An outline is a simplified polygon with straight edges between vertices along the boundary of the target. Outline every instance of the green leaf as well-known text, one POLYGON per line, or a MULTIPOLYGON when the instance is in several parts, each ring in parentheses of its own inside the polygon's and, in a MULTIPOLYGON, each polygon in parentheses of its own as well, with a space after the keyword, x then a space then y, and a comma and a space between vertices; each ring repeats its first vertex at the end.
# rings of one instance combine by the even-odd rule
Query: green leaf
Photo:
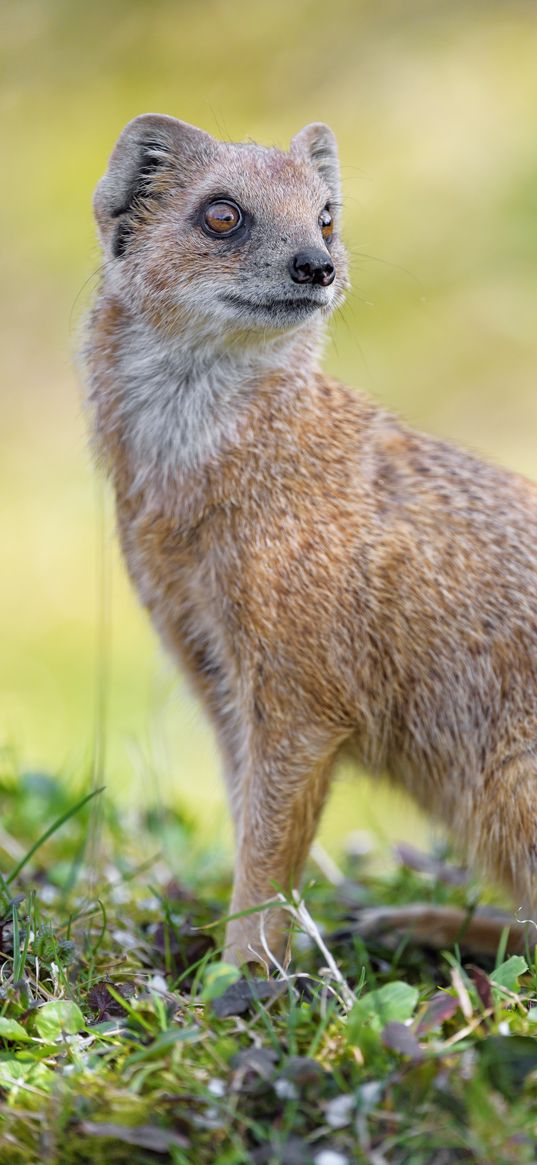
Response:
POLYGON ((525 959, 521 956, 513 955, 505 962, 500 965, 490 976, 491 981, 496 985, 504 987, 512 992, 516 992, 518 988, 518 979, 520 975, 528 971, 528 966, 525 959))
POLYGON ((418 991, 403 981, 394 981, 361 997, 354 1005, 348 1017, 348 1037, 350 1043, 359 1043, 361 1031, 366 1025, 379 1033, 386 1024, 393 1021, 404 1022, 412 1016, 418 1000, 418 991))
POLYGON ((202 1034, 199 1028, 181 1028, 175 1027, 164 1032, 151 1043, 130 1055, 125 1062, 126 1068, 138 1063, 146 1061, 165 1053, 179 1043, 188 1042, 196 1042, 202 1039, 202 1034))
POLYGON ((35 1026, 40 1036, 44 1039, 54 1040, 63 1034, 75 1034, 85 1027, 85 1021, 79 1008, 74 1002, 67 1000, 57 1000, 44 1004, 35 1014, 35 1026))
POLYGON ((9 1040, 26 1041, 31 1038, 22 1025, 15 1020, 5 1017, 0 1017, 0 1037, 9 1040))
POLYGON ((222 996, 226 990, 240 979, 240 973, 236 966, 223 962, 211 965, 207 970, 204 977, 204 983, 201 995, 201 1000, 205 1002, 209 1002, 222 996))
POLYGON ((16 1101, 18 1093, 17 1084, 25 1081, 38 1088, 48 1088, 53 1084, 55 1077, 54 1071, 48 1066, 37 1061, 29 1060, 22 1062, 13 1058, 0 1061, 0 1088, 4 1088, 9 1091, 11 1101, 16 1101))
POLYGON ((15 1056, 0 1060, 0 1088, 9 1088, 14 1081, 25 1078, 34 1066, 32 1062, 20 1062, 15 1056))

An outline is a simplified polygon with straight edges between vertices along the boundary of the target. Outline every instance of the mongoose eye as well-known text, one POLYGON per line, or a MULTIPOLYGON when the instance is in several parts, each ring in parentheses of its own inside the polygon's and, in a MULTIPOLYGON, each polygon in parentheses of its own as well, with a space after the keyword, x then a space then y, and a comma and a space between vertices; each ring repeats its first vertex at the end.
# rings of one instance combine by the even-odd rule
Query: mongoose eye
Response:
POLYGON ((243 223, 243 213, 237 204, 228 200, 219 199, 209 204, 204 211, 202 223, 207 233, 216 236, 229 235, 238 229, 243 223))
POLYGON ((328 203, 323 209, 319 217, 319 223, 322 235, 326 242, 330 242, 333 235, 333 220, 328 203))

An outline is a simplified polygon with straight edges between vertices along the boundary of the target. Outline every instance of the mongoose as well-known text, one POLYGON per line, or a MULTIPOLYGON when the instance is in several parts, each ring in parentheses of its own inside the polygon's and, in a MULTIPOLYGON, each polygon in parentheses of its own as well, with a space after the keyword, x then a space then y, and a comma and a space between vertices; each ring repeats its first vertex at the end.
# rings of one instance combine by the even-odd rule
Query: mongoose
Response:
MULTIPOLYGON (((297 884, 324 803, 335 761, 345 748, 372 772, 385 772, 449 829, 477 867, 509 890, 516 904, 534 908, 537 893, 537 486, 456 448, 415 431, 367 398, 324 375, 318 363, 326 321, 343 297, 348 277, 340 229, 340 192, 336 141, 326 125, 310 124, 294 137, 288 150, 224 142, 169 116, 137 116, 122 132, 93 200, 104 255, 101 285, 89 324, 86 353, 94 444, 114 486, 119 534, 128 571, 161 637, 189 677, 215 726, 236 829, 236 867, 230 914, 245 912, 297 884)), ((239 963, 264 958, 259 911, 228 922, 225 957, 239 963)), ((280 960, 286 948, 286 916, 275 907, 264 914, 266 945, 280 960)))

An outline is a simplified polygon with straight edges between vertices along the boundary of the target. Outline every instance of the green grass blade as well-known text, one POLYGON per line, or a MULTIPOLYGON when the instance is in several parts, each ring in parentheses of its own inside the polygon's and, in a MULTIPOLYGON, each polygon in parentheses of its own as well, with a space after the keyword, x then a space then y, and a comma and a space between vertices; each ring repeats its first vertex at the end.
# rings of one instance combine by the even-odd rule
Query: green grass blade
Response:
POLYGON ((59 817, 37 840, 34 844, 21 859, 5 880, 8 886, 28 863, 39 848, 64 824, 77 813, 92 799, 104 791, 105 785, 89 793, 80 801, 59 817))
POLYGON ((12 912, 13 944, 13 963, 12 967, 13 973, 13 981, 17 983, 20 978, 21 963, 20 940, 20 930, 17 906, 13 905, 12 912))

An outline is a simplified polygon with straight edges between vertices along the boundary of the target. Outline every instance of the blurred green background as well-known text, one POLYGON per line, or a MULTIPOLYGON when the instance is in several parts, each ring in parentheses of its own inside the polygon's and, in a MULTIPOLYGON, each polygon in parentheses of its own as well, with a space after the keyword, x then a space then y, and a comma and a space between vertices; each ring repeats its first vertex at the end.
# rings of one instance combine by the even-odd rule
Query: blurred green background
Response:
MULTIPOLYGON (((220 829, 222 794, 210 735, 196 706, 162 654, 118 562, 110 501, 96 481, 88 454, 76 350, 100 263, 91 214, 91 194, 123 123, 141 111, 166 111, 232 140, 247 137, 282 145, 307 121, 329 121, 340 141, 353 286, 346 309, 332 327, 326 362, 332 372, 373 393, 415 423, 537 477, 536 429, 537 175, 537 9, 534 3, 331 0, 272 0, 271 4, 228 0, 127 0, 19 0, 2 6, 1 314, 3 383, 0 402, 0 492, 2 567, 0 574, 0 743, 19 766, 47 768, 73 780, 88 770, 94 751, 97 708, 105 700, 107 785, 125 804, 174 798, 188 803, 208 827, 220 829)), ((335 849, 350 827, 414 837, 420 820, 400 799, 346 779, 337 785, 324 826, 324 836, 335 849)))

